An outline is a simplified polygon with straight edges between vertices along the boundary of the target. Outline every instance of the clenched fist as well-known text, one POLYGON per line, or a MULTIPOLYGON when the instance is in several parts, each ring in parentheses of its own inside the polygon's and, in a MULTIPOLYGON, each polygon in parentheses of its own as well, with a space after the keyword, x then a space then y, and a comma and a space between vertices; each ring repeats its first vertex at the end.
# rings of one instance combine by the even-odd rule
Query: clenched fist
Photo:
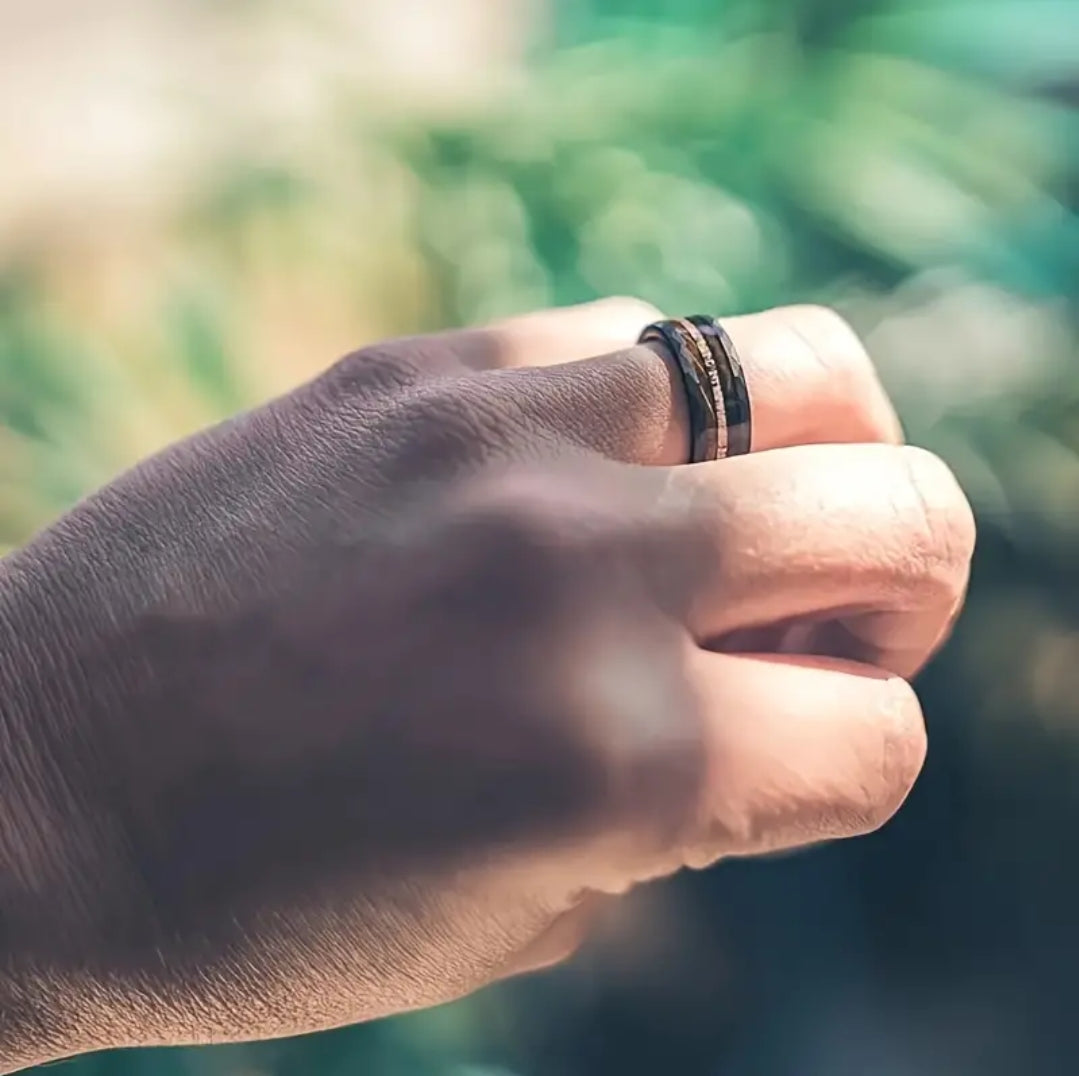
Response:
POLYGON ((966 502, 943 463, 900 442, 898 423, 856 338, 837 316, 818 308, 789 308, 724 322, 742 355, 754 408, 754 454, 689 467, 684 391, 666 356, 633 342, 655 310, 620 299, 463 332, 394 341, 353 354, 299 390, 177 445, 116 480, 0 565, 0 1069, 103 1047, 276 1036, 323 1028, 442 1001, 568 954, 596 905, 638 882, 688 866, 869 831, 891 816, 916 778, 926 749, 920 710, 907 682, 945 636, 964 594, 975 528, 966 502))

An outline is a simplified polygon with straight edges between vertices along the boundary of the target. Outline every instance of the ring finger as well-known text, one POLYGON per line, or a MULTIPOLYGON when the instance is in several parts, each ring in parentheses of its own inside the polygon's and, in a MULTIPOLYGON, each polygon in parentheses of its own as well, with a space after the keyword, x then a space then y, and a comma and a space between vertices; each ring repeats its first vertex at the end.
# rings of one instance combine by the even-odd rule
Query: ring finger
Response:
MULTIPOLYGON (((483 332, 497 341, 486 353, 498 355, 498 370, 483 372, 475 389, 487 396, 512 398, 514 413, 552 428, 578 444, 626 462, 669 465, 684 463, 688 457, 689 430, 684 387, 670 359, 654 346, 634 343, 645 325, 661 316, 655 309, 636 300, 615 299, 573 308, 547 311, 504 322, 483 332)), ((792 306, 722 320, 738 351, 748 383, 753 415, 753 451, 812 443, 901 442, 902 433, 896 414, 859 339, 838 314, 818 306, 792 306)))

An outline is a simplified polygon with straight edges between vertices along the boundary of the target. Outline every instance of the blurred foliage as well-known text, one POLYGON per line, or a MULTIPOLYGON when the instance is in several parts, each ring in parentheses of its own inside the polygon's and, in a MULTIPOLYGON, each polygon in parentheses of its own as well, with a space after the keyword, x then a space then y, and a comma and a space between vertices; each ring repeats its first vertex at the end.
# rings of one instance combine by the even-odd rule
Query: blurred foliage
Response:
POLYGON ((923 682, 935 749, 926 776, 900 819, 875 839, 791 859, 722 868, 645 893, 573 968, 435 1012, 293 1043, 89 1059, 74 1064, 87 1072, 362 1072, 390 1076, 502 1076, 473 1062, 487 1055, 523 1074, 686 1073, 941 1076, 1074 1072, 1079 1054, 1070 1013, 1079 1001, 1068 956, 1079 941, 1079 862, 1072 837, 1079 814, 1079 366, 1079 5, 1067 0, 560 0, 520 82, 459 116, 403 117, 348 93, 291 155, 245 143, 211 167, 167 220, 122 229, 89 247, 46 241, 7 251, 0 276, 0 544, 12 545, 116 470, 181 433, 293 384, 365 339, 611 293, 638 294, 669 310, 731 311, 813 300, 839 305, 865 333, 914 439, 943 453, 975 498, 983 538, 969 610, 956 640, 923 682))

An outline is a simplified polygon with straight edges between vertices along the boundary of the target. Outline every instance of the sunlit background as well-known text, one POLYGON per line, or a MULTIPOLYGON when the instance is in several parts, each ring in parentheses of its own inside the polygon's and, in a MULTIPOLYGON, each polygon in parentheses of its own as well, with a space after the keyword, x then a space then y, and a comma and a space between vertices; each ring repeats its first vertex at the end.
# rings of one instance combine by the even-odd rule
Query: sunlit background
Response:
POLYGON ((1069 0, 75 0, 0 0, 0 547, 7 549, 128 463, 200 425, 290 387, 357 345, 385 336, 615 293, 640 295, 671 311, 734 312, 805 300, 838 304, 866 335, 913 439, 943 454, 976 501, 982 539, 969 612, 955 641, 922 682, 933 744, 927 773, 899 820, 872 839, 769 862, 732 864, 642 892, 573 966, 430 1013, 293 1042, 217 1050, 130 1053, 75 1061, 73 1072, 134 1076, 291 1074, 389 1076, 1033 1076, 1079 1073, 1079 47, 1079 3, 1069 0))

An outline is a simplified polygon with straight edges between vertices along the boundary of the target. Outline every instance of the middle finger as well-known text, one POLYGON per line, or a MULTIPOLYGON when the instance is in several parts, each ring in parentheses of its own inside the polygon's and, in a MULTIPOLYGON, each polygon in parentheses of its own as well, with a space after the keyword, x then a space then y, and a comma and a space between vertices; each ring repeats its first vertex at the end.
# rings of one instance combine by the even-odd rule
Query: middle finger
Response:
POLYGON ((672 562, 689 572, 693 597, 689 625, 698 640, 723 648, 733 634, 759 629, 782 628, 793 649, 865 661, 908 678, 921 667, 946 635, 965 592, 975 533, 972 512, 953 475, 941 461, 923 450, 889 445, 802 446, 667 472, 665 494, 656 506, 657 570, 669 572, 672 562))

